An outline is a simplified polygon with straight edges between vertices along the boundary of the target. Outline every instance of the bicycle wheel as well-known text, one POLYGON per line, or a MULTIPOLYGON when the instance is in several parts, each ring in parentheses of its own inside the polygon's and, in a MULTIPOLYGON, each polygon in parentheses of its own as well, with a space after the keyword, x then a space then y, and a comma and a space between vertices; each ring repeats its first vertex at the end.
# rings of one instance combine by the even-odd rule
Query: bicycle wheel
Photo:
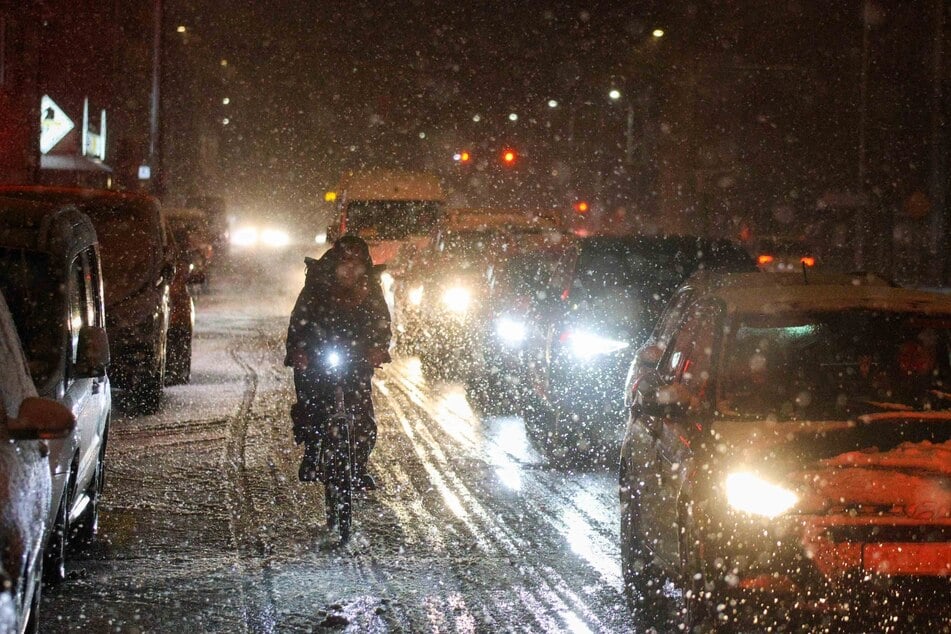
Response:
POLYGON ((352 510, 352 472, 349 452, 343 451, 339 457, 339 478, 336 489, 338 507, 337 520, 342 542, 346 543, 349 539, 351 530, 352 510))

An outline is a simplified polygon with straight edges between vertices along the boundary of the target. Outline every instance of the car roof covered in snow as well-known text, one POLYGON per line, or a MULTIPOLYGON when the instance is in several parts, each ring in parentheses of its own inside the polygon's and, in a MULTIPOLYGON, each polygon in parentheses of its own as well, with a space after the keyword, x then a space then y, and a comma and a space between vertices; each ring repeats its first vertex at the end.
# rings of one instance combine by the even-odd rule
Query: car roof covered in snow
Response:
POLYGON ((0 246, 4 247, 37 251, 63 256, 69 256, 97 243, 96 232, 90 219, 73 205, 42 202, 0 197, 0 246))
POLYGON ((812 311, 875 310, 895 312, 914 312, 928 314, 951 314, 951 296, 888 286, 864 286, 833 284, 811 284, 785 285, 777 284, 772 286, 741 287, 733 286, 712 290, 707 294, 723 302, 729 312, 766 314, 783 312, 812 311))

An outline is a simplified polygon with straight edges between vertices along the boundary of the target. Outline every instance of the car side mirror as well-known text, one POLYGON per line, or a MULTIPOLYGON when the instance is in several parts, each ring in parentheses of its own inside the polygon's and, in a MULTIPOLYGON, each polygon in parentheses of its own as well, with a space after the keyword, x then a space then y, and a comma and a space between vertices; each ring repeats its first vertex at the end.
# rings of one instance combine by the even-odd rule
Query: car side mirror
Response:
POLYGON ((166 284, 171 284, 176 272, 176 268, 174 262, 166 262, 162 267, 160 273, 160 277, 156 282, 156 287, 166 284))
POLYGON ((80 329, 76 361, 73 366, 73 377, 78 378, 97 378, 105 376, 107 367, 110 363, 111 359, 108 337, 104 328, 93 326, 84 326, 80 329))
POLYGON ((60 403, 49 399, 34 397, 28 397, 22 401, 18 414, 16 418, 7 420, 6 427, 9 437, 14 440, 50 440, 64 438, 72 432, 75 426, 75 419, 71 411, 60 403))
POLYGON ((188 263, 188 273, 186 279, 186 284, 191 285, 197 285, 204 284, 206 280, 206 275, 203 269, 198 268, 192 263, 188 263))

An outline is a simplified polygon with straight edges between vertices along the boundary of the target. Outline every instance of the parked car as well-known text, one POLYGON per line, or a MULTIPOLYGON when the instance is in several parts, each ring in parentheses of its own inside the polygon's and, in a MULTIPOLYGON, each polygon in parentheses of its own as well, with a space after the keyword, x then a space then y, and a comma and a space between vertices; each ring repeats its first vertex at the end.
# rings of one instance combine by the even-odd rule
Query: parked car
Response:
POLYGON ((774 237, 756 240, 752 248, 752 253, 761 271, 768 272, 792 272, 811 269, 817 266, 817 257, 815 252, 803 239, 774 237))
POLYGON ((78 423, 72 435, 49 443, 52 480, 52 530, 46 553, 45 574, 49 580, 64 579, 67 547, 70 539, 91 540, 97 531, 99 500, 102 492, 106 446, 111 408, 111 389, 106 370, 109 363, 109 342, 107 338, 98 245, 91 220, 71 205, 38 203, 0 198, 0 289, 5 297, 24 350, 32 378, 41 395, 56 400, 70 410, 78 423))
POLYGON ((866 611, 876 603, 910 616, 917 608, 947 608, 951 559, 951 298, 881 285, 789 285, 713 288, 697 296, 671 337, 657 367, 638 382, 621 453, 619 482, 622 565, 627 595, 644 627, 706 631, 714 627, 767 629, 786 624, 791 611, 824 619, 845 615, 859 631, 866 611))
POLYGON ((158 409, 165 382, 168 334, 171 311, 170 289, 175 273, 175 253, 166 222, 157 200, 144 194, 73 188, 30 186, 2 186, 0 196, 62 204, 73 203, 92 220, 101 247, 103 280, 112 358, 110 373, 116 387, 126 391, 127 402, 139 412, 152 413, 158 409))
POLYGON ((0 578, 0 632, 38 632, 44 549, 50 530, 51 482, 48 441, 70 436, 76 422, 68 409, 53 401, 38 398, 12 317, 3 296, 0 292, 0 356, 3 360, 0 372, 0 484, 0 544, 3 554, 0 578))
POLYGON ((634 351, 646 339, 674 290, 697 269, 755 271, 755 264, 742 248, 726 240, 713 241, 689 236, 587 237, 576 242, 562 259, 552 281, 549 304, 544 318, 546 330, 544 350, 532 370, 533 395, 524 412, 528 436, 552 460, 583 457, 604 458, 616 456, 623 434, 624 420, 623 391, 625 378, 634 351))
POLYGON ((167 349, 165 385, 182 385, 190 381, 195 314, 195 305, 190 288, 190 282, 194 282, 188 260, 176 245, 178 256, 176 270, 169 289, 170 305, 169 325, 167 336, 167 349))
POLYGON ((215 257, 215 246, 217 239, 211 227, 211 221, 200 208, 163 208, 169 228, 177 248, 177 268, 184 269, 188 286, 199 285, 206 288, 210 277, 210 269, 215 257))
POLYGON ((704 271, 692 275, 674 294, 649 337, 634 354, 628 373, 624 391, 626 408, 630 407, 634 390, 641 377, 647 372, 656 368, 673 334, 680 325, 693 301, 699 296, 716 289, 731 287, 743 288, 812 285, 819 286, 834 285, 857 286, 892 286, 891 282, 877 275, 869 273, 846 274, 821 272, 812 272, 805 277, 800 273, 775 273, 765 275, 758 273, 704 271))

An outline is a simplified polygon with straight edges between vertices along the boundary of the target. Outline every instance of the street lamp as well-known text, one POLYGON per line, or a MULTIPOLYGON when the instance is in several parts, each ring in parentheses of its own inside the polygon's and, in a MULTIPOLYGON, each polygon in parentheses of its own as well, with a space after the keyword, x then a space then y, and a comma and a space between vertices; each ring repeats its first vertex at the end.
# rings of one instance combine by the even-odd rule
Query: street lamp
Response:
POLYGON ((611 89, 608 94, 609 98, 613 101, 617 101, 622 97, 621 92, 617 89, 611 89))
POLYGON ((652 35, 653 37, 658 39, 664 37, 665 33, 664 29, 658 28, 657 28, 652 31, 652 35))
POLYGON ((553 99, 550 99, 547 103, 548 107, 553 109, 558 107, 559 104, 557 100, 553 99))

